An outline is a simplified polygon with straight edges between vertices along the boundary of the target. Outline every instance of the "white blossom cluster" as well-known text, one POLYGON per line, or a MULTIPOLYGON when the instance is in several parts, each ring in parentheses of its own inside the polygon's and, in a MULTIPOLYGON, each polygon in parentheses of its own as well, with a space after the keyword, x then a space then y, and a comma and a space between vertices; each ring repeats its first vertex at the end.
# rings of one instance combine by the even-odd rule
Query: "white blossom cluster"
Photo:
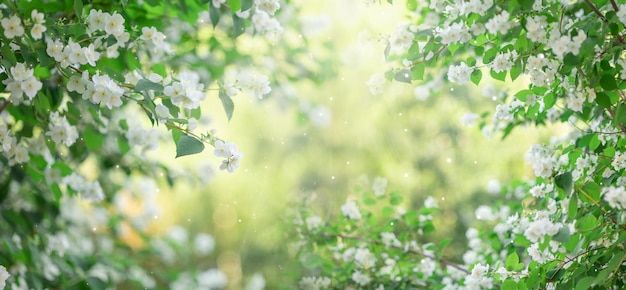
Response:
POLYGON ((16 137, 12 135, 11 130, 5 124, 0 124, 0 153, 4 152, 9 160, 9 165, 11 166, 15 164, 22 164, 30 160, 29 151, 25 146, 18 145, 18 141, 16 137))
POLYGON ((469 67, 465 62, 462 62, 458 65, 453 65, 449 67, 447 75, 449 81, 455 83, 461 84, 461 85, 469 82, 470 80, 470 76, 474 69, 473 67, 469 67))
POLYGON ((357 205, 355 201, 351 200, 347 200, 341 207, 342 214, 347 217, 354 220, 360 220, 362 216, 357 205))
POLYGON ((526 162, 530 163, 534 171, 534 174, 538 177, 551 177, 553 172, 557 165, 557 161, 553 151, 547 147, 542 146, 538 144, 533 144, 525 156, 526 162))
POLYGON ((15 104, 28 103, 33 99, 42 88, 42 84, 34 75, 34 70, 31 68, 27 68, 24 63, 18 63, 9 69, 10 73, 9 77, 2 81, 6 89, 10 94, 10 101, 15 104))
POLYGON ((626 210, 626 189, 622 186, 610 186, 602 188, 602 194, 605 201, 613 208, 622 210, 626 210))
POLYGON ((240 164, 240 160, 244 155, 238 151, 238 147, 233 143, 229 142, 225 142, 221 140, 217 140, 214 145, 215 149, 214 150, 214 156, 225 158, 222 162, 221 167, 220 165, 220 170, 226 170, 232 173, 238 168, 240 164))
POLYGON ((326 277, 318 276, 317 277, 311 276, 306 276, 301 279, 298 284, 299 288, 303 290, 317 290, 326 289, 330 286, 331 282, 330 278, 326 277))

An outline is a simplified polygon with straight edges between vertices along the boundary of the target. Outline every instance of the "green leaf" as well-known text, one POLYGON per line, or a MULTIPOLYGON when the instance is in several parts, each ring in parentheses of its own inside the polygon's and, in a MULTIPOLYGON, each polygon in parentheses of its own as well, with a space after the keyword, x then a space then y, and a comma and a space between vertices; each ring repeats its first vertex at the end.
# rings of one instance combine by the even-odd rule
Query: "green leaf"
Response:
POLYGON ((576 290, 583 290, 590 289, 592 285, 595 282, 596 278, 597 277, 584 277, 576 282, 576 290))
POLYGON ((582 192, 583 190, 584 194, 579 195, 582 201, 591 202, 595 203, 595 202, 599 201, 601 188, 597 183, 590 182, 590 183, 585 184, 582 188, 582 192), (590 200, 590 198, 592 199, 594 200, 590 200))
POLYGON ((563 61, 565 65, 571 66, 575 66, 579 64, 580 62, 580 58, 577 56, 571 53, 567 53, 564 57, 563 61))
POLYGON ((421 62, 420 63, 416 63, 411 70, 411 78, 414 80, 423 80, 424 78, 425 68, 425 64, 421 62))
POLYGON ((603 74, 600 80, 600 84, 603 89, 608 90, 613 90, 618 89, 617 83, 614 75, 609 73, 605 74, 603 74))
POLYGON ((418 5, 417 0, 409 0, 406 2, 406 6, 407 10, 411 11, 415 11, 417 9, 418 5))
POLYGON ((391 207, 387 206, 382 209, 382 217, 387 217, 392 216, 395 212, 395 210, 391 207))
POLYGON ((404 69, 395 73, 394 78, 397 81, 411 84, 411 73, 408 69, 404 69))
POLYGON ((470 79, 475 85, 479 85, 480 82, 482 78, 482 71, 479 69, 475 69, 470 75, 470 79))
POLYGON ((392 192, 390 195, 390 204, 393 205, 399 205, 401 204, 403 200, 403 196, 400 193, 396 192, 392 192))
POLYGON ((74 0, 74 5, 73 3, 74 10, 76 14, 76 16, 80 19, 82 15, 83 7, 83 5, 82 0, 74 0))
POLYGON ((205 146, 201 141, 193 137, 186 135, 181 136, 176 145, 176 158, 188 155, 196 154, 201 152, 204 150, 205 146))
POLYGON ((153 90, 151 91, 159 92, 164 90, 163 86, 157 83, 155 83, 146 79, 140 79, 135 87, 135 91, 139 92, 153 90))
POLYGON ((84 135, 84 140, 88 149, 91 150, 97 149, 101 147, 103 143, 104 139, 104 135, 101 133, 96 131, 92 126, 88 126, 83 133, 84 135))
POLYGON ((505 262, 505 266, 507 270, 511 271, 515 269, 517 266, 519 262, 519 257, 516 252, 512 252, 507 258, 505 262))
POLYGON ((512 81, 516 80, 521 74, 523 70, 521 65, 515 65, 511 68, 510 72, 510 76, 512 81))
POLYGON ((125 138, 121 137, 118 137, 117 139, 118 147, 120 151, 121 154, 124 155, 130 151, 131 149, 131 148, 128 142, 125 138))
POLYGON ((61 176, 67 176, 73 173, 74 171, 71 167, 64 163, 60 162, 56 162, 50 166, 52 167, 50 168, 58 169, 61 176))
POLYGON ((209 8, 209 14, 211 22, 214 28, 218 23, 221 15, 219 11, 219 8, 215 8, 214 6, 210 5, 209 8))
POLYGON ((228 3, 230 8, 233 12, 240 11, 241 9, 242 4, 240 0, 227 0, 227 4, 228 3))
POLYGON ((571 195, 573 184, 572 176, 571 172, 565 172, 555 177, 555 182, 558 187, 562 188, 567 196, 571 195))
POLYGON ((492 78, 497 79, 495 80, 505 81, 507 73, 507 71, 495 72, 492 68, 490 71, 490 76, 491 74, 492 78))
POLYGON ((219 97, 222 104, 227 117, 229 121, 232 117, 234 109, 234 104, 231 98, 225 92, 221 91, 219 93, 219 97))
POLYGON ((624 103, 620 103, 616 108, 614 118, 612 123, 616 128, 620 129, 620 125, 626 124, 626 106, 624 103))
POLYGON ((517 284, 514 280, 510 279, 506 279, 502 284, 500 289, 503 290, 517 290, 517 284))
POLYGON ((610 99, 608 95, 604 92, 599 92, 596 94, 596 98, 595 100, 597 104, 604 108, 608 108, 611 107, 612 104, 610 99))
POLYGON ((553 236, 553 240, 563 243, 565 243, 569 241, 570 237, 569 227, 567 226, 562 226, 557 234, 553 236))
POLYGON ((245 19, 241 18, 235 14, 232 14, 233 24, 233 37, 235 38, 239 36, 245 32, 246 26, 245 19))
POLYGON ((568 216, 570 220, 574 220, 577 214, 578 206, 578 198, 576 195, 572 195, 569 202, 568 207, 568 216))
POLYGON ((251 8, 254 0, 241 0, 241 11, 245 11, 251 8))
POLYGON ((586 215, 576 222, 576 227, 580 232, 588 231, 596 227, 598 225, 596 224, 597 220, 596 217, 592 215, 586 215))

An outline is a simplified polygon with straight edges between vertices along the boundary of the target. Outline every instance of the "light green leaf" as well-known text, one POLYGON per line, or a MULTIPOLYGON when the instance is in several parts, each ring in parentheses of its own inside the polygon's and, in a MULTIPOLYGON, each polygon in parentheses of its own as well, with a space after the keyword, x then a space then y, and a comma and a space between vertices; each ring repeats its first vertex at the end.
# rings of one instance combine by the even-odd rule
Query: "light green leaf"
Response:
POLYGON ((227 2, 229 5, 229 6, 233 13, 241 10, 241 6, 242 6, 241 0, 227 0, 227 2))
POLYGON ((186 135, 181 136, 176 145, 176 158, 188 155, 196 154, 201 152, 204 150, 205 146, 201 141, 193 137, 186 135))
POLYGON ((152 90, 158 92, 163 91, 163 86, 157 83, 155 83, 146 79, 140 79, 135 87, 135 91, 139 92, 152 90))
POLYGON ((507 258, 505 262, 505 266, 507 270, 511 271, 515 269, 517 266, 519 262, 519 257, 516 252, 512 252, 507 258))
POLYGON ((219 93, 219 97, 222 104, 227 117, 229 121, 232 117, 234 109, 234 104, 231 98, 225 92, 221 91, 219 93))
POLYGON ((403 69, 395 73, 394 78, 397 81, 411 84, 411 77, 412 79, 411 73, 412 72, 407 69, 403 69))
POLYGON ((595 277, 584 277, 576 282, 576 290, 583 290, 590 289, 591 287, 594 283, 596 279, 595 277))

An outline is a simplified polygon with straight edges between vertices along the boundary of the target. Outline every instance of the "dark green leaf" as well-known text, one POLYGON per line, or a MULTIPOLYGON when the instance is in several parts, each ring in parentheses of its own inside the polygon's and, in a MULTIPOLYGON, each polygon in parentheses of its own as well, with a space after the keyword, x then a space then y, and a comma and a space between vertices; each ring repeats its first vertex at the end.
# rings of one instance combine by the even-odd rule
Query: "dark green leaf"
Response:
POLYGON ((614 75, 612 74, 606 73, 608 74, 603 74, 600 80, 600 84, 603 89, 608 90, 613 90, 618 89, 618 86, 614 75))
POLYGON ((193 137, 186 135, 181 136, 176 145, 176 158, 188 155, 196 154, 201 152, 204 150, 205 146, 201 141, 193 137))
POLYGON ((82 0, 74 0, 74 10, 78 18, 81 18, 83 9, 83 5, 82 0))
POLYGON ((558 187, 562 188, 567 196, 571 195, 573 184, 572 176, 571 172, 565 172, 555 177, 555 182, 558 187))

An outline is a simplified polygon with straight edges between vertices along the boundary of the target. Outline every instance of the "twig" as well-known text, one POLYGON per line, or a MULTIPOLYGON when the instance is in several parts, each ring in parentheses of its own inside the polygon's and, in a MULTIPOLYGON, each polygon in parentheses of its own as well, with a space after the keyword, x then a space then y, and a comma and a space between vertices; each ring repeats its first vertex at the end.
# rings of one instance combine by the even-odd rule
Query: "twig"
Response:
POLYGON ((7 108, 10 103, 8 100, 6 101, 1 105, 3 106, 0 106, 0 113, 1 113, 7 108))
MULTIPOLYGON (((586 2, 594 12, 597 15, 601 18, 603 22, 608 23, 608 21, 604 14, 590 1, 592 0, 584 0, 585 4, 586 2)), ((616 35, 618 39, 622 44, 626 44, 626 42, 622 36, 620 35, 622 34, 618 34, 616 35)), ((618 9, 614 1, 615 0, 611 0, 611 2, 616 12, 618 9)))

